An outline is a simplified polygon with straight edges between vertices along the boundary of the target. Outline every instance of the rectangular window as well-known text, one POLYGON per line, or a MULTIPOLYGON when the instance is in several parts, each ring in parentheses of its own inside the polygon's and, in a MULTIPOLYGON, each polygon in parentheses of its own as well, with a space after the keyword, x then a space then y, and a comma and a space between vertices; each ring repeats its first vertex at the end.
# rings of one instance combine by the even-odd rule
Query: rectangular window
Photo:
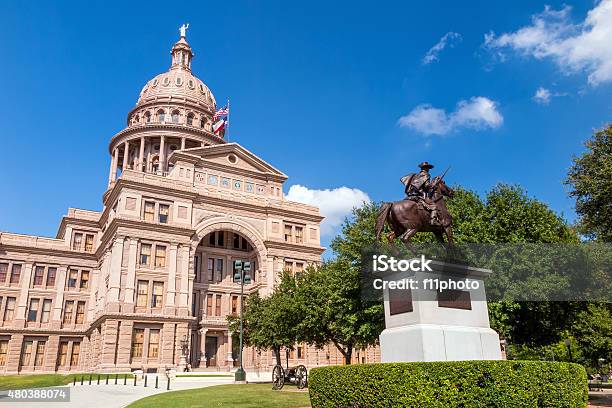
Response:
POLYGON ((132 358, 138 358, 142 357, 143 348, 144 340, 144 329, 138 328, 133 329, 132 348, 132 358))
POLYGON ((219 258, 216 261, 216 276, 217 282, 221 282, 221 281, 223 278, 223 259, 219 258))
POLYGON ((304 264, 300 262, 296 262, 295 264, 294 275, 296 276, 300 276, 303 272, 304 268, 304 264))
POLYGON ((40 286, 43 284, 44 270, 44 266, 36 266, 34 272, 34 277, 33 282, 34 286, 40 286))
POLYGON ((302 359, 303 357, 303 348, 302 346, 298 346, 297 349, 297 357, 298 359, 302 359))
POLYGON ((73 237, 73 239, 72 250, 79 251, 81 250, 83 235, 82 233, 75 233, 73 237))
POLYGON ((22 349, 21 362, 21 366, 29 366, 32 352, 33 342, 31 341, 24 341, 23 344, 22 349))
POLYGON ((90 253, 93 252, 93 247, 94 235, 90 234, 87 234, 85 240, 85 251, 90 253))
POLYGON ((154 308, 157 308, 162 307, 163 293, 163 287, 164 283, 162 282, 153 282, 153 290, 151 306, 154 308))
POLYGON ((151 244, 143 244, 145 243, 141 244, 140 259, 140 264, 145 266, 149 266, 150 265, 151 253, 151 248, 152 248, 151 244))
POLYGON ((155 250, 155 266, 158 267, 165 267, 166 265, 166 248, 167 247, 163 246, 156 245, 155 250))
POLYGON ((6 263, 0 263, 0 286, 5 284, 8 270, 8 264, 6 263))
POLYGON ((168 223, 169 213, 169 205, 164 204, 160 204, 159 207, 159 223, 164 223, 164 224, 168 223))
POLYGON ((195 280, 196 282, 200 282, 200 269, 199 258, 200 257, 196 256, 194 258, 194 266, 195 280))
POLYGON ((285 242, 292 242, 292 226, 290 225, 285 225, 284 228, 284 238, 285 242))
POLYGON ((30 303, 27 317, 27 321, 30 322, 36 322, 37 320, 38 311, 39 303, 39 299, 30 299, 30 303))
POLYGON ((207 294, 206 301, 207 301, 206 310, 206 315, 208 316, 212 316, 213 299, 213 295, 211 294, 207 294))
POLYGON ((78 270, 72 269, 70 269, 68 279, 68 285, 67 283, 68 288, 76 288, 77 284, 78 276, 78 270))
POLYGON ((231 314, 235 316, 238 312, 238 296, 234 296, 233 294, 231 302, 231 314))
POLYGON ((207 270, 208 274, 208 280, 209 282, 213 282, 214 280, 214 258, 208 258, 207 270))
POLYGON ((146 307, 147 303, 148 295, 148 281, 139 280, 137 284, 137 306, 142 307, 146 307))
POLYGON ((68 347, 68 342, 64 341, 61 341, 59 347, 58 354, 57 365, 61 367, 65 366, 67 361, 68 347))
POLYGON ((303 228, 301 227, 296 226, 295 229, 295 243, 303 243, 303 228))
POLYGON ((221 302, 222 296, 219 294, 216 295, 215 308, 215 315, 217 316, 221 316, 221 302))
POLYGON ((7 297, 4 315, 4 321, 11 321, 13 320, 15 307, 16 299, 15 297, 7 297))
POLYGON ((288 261, 285 261, 284 264, 284 268, 283 270, 288 272, 293 273, 293 263, 288 261))
POLYGON ((54 287, 55 285, 55 283, 57 268, 53 267, 49 267, 47 273, 46 286, 49 287, 54 287))
POLYGON ((38 341, 37 344, 35 358, 34 365, 35 367, 39 367, 43 365, 44 359, 46 341, 38 341))
POLYGON ((63 323, 65 324, 69 324, 72 322, 72 318, 74 303, 74 301, 67 301, 65 302, 63 323))
POLYGON ((72 351, 70 365, 71 367, 75 367, 78 366, 80 351, 80 342, 74 342, 72 346, 72 351))
POLYGON ((22 265, 20 264, 13 264, 12 267, 10 279, 10 283, 13 284, 19 284, 20 280, 21 271, 22 265))
POLYGON ((88 288, 89 276, 89 271, 82 271, 81 274, 80 289, 86 289, 88 288))
POLYGON ((159 356, 159 346, 160 330, 158 329, 150 329, 149 332, 148 358, 158 358, 159 356))
POLYGON ((52 302, 51 299, 44 299, 42 307, 41 319, 41 323, 47 323, 49 322, 51 307, 52 302))
POLYGON ((150 201, 145 201, 144 208, 144 219, 145 221, 154 222, 155 214, 155 203, 150 201))
POLYGON ((85 301, 79 301, 77 302, 76 315, 76 323, 81 325, 84 321, 85 309, 85 301))
POLYGON ((4 366, 6 364, 6 360, 8 349, 8 340, 0 340, 0 366, 4 366))

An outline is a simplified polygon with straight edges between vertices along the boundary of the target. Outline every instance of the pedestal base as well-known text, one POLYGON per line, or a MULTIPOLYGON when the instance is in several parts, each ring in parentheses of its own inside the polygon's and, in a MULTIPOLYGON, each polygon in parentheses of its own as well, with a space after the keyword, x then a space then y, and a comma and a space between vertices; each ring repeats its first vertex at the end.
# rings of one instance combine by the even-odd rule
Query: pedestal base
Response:
POLYGON ((495 331, 489 328, 438 325, 428 324, 416 324, 414 325, 402 326, 384 330, 380 336, 381 362, 416 362, 439 361, 484 360, 502 360, 499 337, 495 331))

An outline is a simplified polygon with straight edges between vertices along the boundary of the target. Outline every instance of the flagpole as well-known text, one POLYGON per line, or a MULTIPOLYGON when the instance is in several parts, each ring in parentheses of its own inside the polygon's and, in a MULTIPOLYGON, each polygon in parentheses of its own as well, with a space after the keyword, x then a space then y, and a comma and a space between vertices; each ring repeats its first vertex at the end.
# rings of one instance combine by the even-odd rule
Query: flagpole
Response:
POLYGON ((226 132, 225 130, 226 138, 227 142, 229 142, 229 131, 230 113, 230 101, 228 97, 227 104, 227 108, 228 110, 227 117, 226 132))

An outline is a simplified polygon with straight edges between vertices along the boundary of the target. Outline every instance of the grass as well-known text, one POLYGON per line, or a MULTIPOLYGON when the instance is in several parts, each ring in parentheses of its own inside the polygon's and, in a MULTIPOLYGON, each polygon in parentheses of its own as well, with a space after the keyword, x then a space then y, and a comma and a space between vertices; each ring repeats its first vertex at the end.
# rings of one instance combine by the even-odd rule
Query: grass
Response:
MULTIPOLYGON (((39 388, 66 385, 72 383, 76 377, 79 383, 82 375, 84 377, 84 381, 88 381, 90 373, 74 373, 72 374, 44 374, 22 375, 12 375, 0 376, 0 390, 32 388, 39 388)), ((131 379, 133 374, 119 374, 119 379, 122 379, 126 376, 131 379)), ((110 374, 109 382, 114 382, 115 374, 110 374)), ((97 380, 97 374, 92 373, 92 382, 97 380)), ((106 375, 101 373, 101 382, 105 381, 106 375)))
POLYGON ((251 408, 295 408, 310 407, 310 400, 307 392, 295 392, 295 387, 288 386, 284 391, 273 391, 270 384, 229 384, 196 389, 168 392, 144 398, 131 404, 128 408, 154 408, 171 407, 175 408, 188 407, 192 408, 203 407, 228 407, 251 408))

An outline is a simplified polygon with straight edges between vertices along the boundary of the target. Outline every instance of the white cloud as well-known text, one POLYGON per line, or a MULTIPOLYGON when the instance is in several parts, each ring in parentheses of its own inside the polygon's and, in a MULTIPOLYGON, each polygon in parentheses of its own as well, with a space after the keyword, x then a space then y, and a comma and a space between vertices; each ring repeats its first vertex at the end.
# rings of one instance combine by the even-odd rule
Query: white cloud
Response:
POLYGON ((498 56, 504 59, 503 49, 511 49, 525 56, 531 56, 537 59, 551 58, 564 73, 574 73, 582 71, 587 72, 589 83, 594 86, 604 82, 612 81, 612 23, 612 0, 602 0, 592 9, 588 13, 584 21, 574 25, 570 20, 571 7, 566 6, 558 11, 546 6, 543 12, 533 15, 531 24, 521 28, 514 32, 505 33, 498 36, 493 33, 486 34, 484 47, 496 52, 498 56))
POLYGON ((548 105, 550 102, 552 96, 551 91, 543 87, 539 87, 533 97, 533 100, 537 103, 544 105, 548 105))
POLYGON ((438 60, 438 55, 448 46, 452 48, 455 44, 457 42, 461 41, 462 38, 460 34, 455 32, 448 32, 427 52, 423 58, 422 63, 426 65, 438 60))
POLYGON ((458 102, 455 111, 448 113, 442 109, 436 108, 428 104, 419 105, 406 115, 401 117, 398 121, 399 127, 407 127, 426 135, 444 135, 456 130, 463 128, 467 128, 479 130, 489 128, 494 129, 500 127, 503 122, 503 117, 497 109, 497 103, 484 96, 473 97, 468 100, 462 100, 458 102))
POLYGON ((310 189, 301 185, 292 185, 289 190, 286 196, 287 200, 318 206, 322 215, 325 217, 321 225, 321 234, 327 236, 333 234, 336 229, 351 212, 354 207, 359 207, 365 202, 371 201, 368 195, 364 192, 355 188, 342 187, 331 189, 310 189))

